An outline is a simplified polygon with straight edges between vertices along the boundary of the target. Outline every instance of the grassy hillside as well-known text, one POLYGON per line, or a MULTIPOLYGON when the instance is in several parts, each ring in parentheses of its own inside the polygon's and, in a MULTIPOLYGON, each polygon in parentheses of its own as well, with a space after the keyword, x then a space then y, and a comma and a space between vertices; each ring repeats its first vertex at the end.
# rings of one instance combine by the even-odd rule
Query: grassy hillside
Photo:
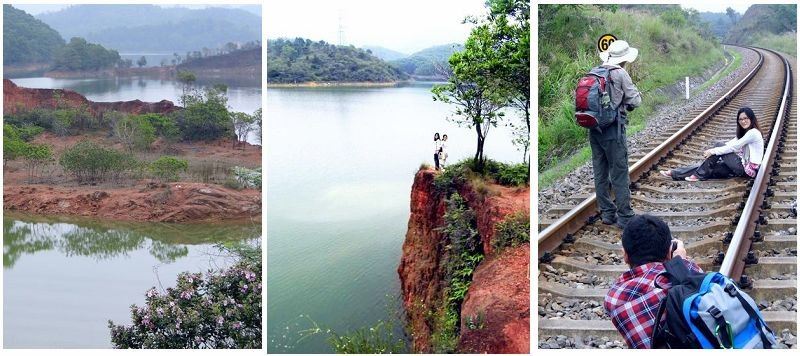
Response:
POLYGON ((463 45, 455 43, 436 46, 424 49, 404 58, 389 62, 412 76, 433 77, 439 75, 436 70, 437 66, 448 66, 448 59, 453 53, 464 49, 463 45))
POLYGON ((546 185, 564 174, 565 170, 587 161, 589 156, 587 130, 574 123, 574 89, 578 79, 593 67, 602 63, 597 55, 596 42, 602 34, 611 33, 639 49, 639 58, 627 69, 642 94, 644 104, 629 116, 629 135, 641 130, 647 116, 652 113, 656 105, 666 102, 668 98, 654 94, 655 90, 675 83, 686 76, 697 75, 707 68, 723 60, 723 51, 708 28, 700 24, 698 13, 686 13, 676 6, 649 5, 645 8, 627 6, 623 9, 613 5, 539 5, 539 91, 538 148, 540 185, 546 185))
POLYGON ((66 44, 57 31, 23 11, 15 8, 10 5, 3 4, 3 49, 4 53, 3 60, 3 65, 16 64, 45 63, 51 62, 59 49, 66 44))
POLYGON ((728 43, 745 44, 750 44, 773 49, 796 56, 796 49, 797 9, 796 5, 764 5, 752 5, 730 31, 726 39, 728 43))
POLYGON ((364 50, 350 46, 338 46, 321 41, 317 42, 300 38, 292 40, 283 39, 269 40, 267 46, 268 64, 268 83, 342 82, 392 82, 409 78, 406 74, 364 50))

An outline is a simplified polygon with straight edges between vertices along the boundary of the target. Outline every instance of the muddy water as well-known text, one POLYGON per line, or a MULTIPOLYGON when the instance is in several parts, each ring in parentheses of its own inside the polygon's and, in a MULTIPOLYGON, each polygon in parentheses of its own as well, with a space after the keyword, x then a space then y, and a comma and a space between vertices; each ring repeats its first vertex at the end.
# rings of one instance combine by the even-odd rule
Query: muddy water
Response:
POLYGON ((237 241, 260 244, 261 224, 213 225, 189 225, 154 223, 114 223, 72 218, 45 217, 5 212, 3 220, 3 315, 4 348, 111 348, 108 320, 119 323, 130 324, 130 304, 144 305, 144 292, 152 287, 163 288, 174 286, 176 276, 183 271, 202 272, 227 266, 235 261, 232 257, 221 252, 215 244, 237 241))

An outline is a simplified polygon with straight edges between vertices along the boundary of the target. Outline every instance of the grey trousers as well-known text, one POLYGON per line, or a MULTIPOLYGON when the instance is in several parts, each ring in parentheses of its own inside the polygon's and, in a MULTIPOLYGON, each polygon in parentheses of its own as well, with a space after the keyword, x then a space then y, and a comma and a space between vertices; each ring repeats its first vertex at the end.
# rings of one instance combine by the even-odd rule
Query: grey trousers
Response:
POLYGON ((603 217, 613 219, 616 215, 620 223, 627 224, 628 220, 634 216, 630 203, 631 199, 630 184, 628 172, 628 155, 627 144, 625 136, 612 139, 606 139, 590 134, 590 145, 592 152, 592 158, 595 188, 599 208, 603 217), (613 186, 616 203, 611 199, 609 185, 613 186))

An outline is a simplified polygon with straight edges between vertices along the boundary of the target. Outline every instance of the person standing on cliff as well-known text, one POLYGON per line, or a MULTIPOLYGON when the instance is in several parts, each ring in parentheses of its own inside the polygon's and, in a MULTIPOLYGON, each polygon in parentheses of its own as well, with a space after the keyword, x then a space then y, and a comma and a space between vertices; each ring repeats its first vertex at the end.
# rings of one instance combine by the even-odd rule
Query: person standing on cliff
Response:
POLYGON ((606 52, 601 52, 600 56, 603 61, 602 67, 610 69, 610 94, 612 107, 617 108, 617 123, 613 124, 602 130, 589 130, 589 140, 592 153, 592 163, 596 195, 601 214, 602 223, 609 225, 615 224, 623 230, 634 215, 630 202, 631 198, 629 174, 628 169, 628 154, 626 138, 627 113, 641 104, 641 95, 625 68, 626 64, 632 62, 637 58, 638 50, 632 47, 625 41, 619 40, 612 42, 606 52), (616 203, 611 199, 609 185, 613 186, 616 203))
POLYGON ((442 139, 440 144, 439 159, 441 168, 444 169, 448 157, 447 148, 447 141, 448 137, 447 134, 443 134, 442 139))
POLYGON ((441 150, 441 145, 440 136, 438 132, 434 134, 434 154, 435 170, 439 172, 440 168, 439 154, 441 150))

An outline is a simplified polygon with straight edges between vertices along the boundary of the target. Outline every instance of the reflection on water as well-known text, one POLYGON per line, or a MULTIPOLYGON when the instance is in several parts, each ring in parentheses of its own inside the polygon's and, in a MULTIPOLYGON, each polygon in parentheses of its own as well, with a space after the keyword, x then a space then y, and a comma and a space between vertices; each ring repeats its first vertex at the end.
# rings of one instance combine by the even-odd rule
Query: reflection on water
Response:
POLYGON ((230 256, 222 255, 216 244, 236 241, 260 243, 261 227, 258 223, 215 225, 197 225, 150 223, 127 223, 98 221, 68 217, 45 217, 5 212, 3 221, 4 303, 4 342, 6 348, 57 348, 64 347, 99 348, 111 347, 106 323, 110 319, 117 323, 129 323, 129 305, 144 303, 144 292, 151 287, 167 288, 173 285, 176 275, 183 271, 205 271, 211 268, 223 268, 234 261, 230 256))

